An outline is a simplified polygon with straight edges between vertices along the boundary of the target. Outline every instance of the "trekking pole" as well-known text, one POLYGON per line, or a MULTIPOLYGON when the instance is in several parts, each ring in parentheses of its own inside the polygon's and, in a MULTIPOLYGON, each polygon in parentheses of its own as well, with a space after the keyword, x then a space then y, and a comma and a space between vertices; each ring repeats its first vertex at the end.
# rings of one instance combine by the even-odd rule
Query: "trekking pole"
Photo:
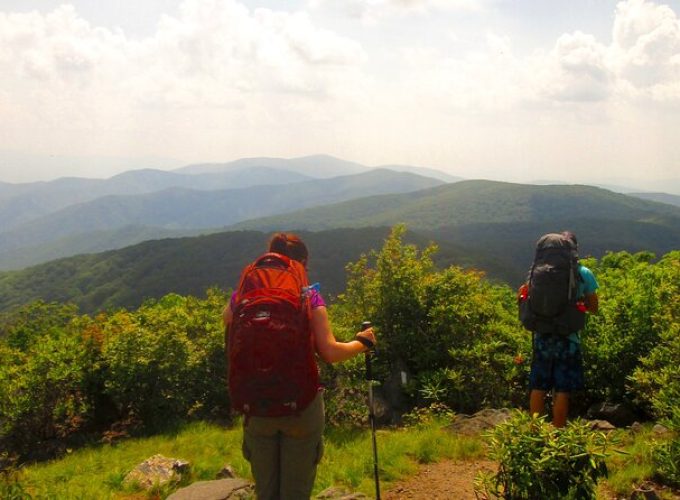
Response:
MULTIPOLYGON (((372 370, 371 361, 373 350, 373 346, 368 346, 370 350, 365 353, 365 363, 366 373, 365 377, 368 383, 368 387, 369 419, 371 427, 372 437, 372 442, 374 461, 374 473, 376 493, 376 499, 380 500, 380 487, 379 478, 378 455, 376 436, 376 429, 374 407, 372 370)), ((364 321, 361 326, 362 331, 371 327, 372 323, 369 321, 364 321)))

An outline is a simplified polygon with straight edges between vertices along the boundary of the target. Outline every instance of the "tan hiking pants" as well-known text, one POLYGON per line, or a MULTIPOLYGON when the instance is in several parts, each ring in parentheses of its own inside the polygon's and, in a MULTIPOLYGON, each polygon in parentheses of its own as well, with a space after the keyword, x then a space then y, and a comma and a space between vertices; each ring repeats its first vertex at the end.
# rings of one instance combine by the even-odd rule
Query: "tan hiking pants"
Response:
POLYGON ((323 395, 321 390, 312 403, 298 415, 279 417, 250 417, 244 425, 243 455, 251 463, 251 469, 256 485, 257 500, 309 500, 313 488, 317 466, 323 454, 323 443, 322 438, 325 422, 323 395))

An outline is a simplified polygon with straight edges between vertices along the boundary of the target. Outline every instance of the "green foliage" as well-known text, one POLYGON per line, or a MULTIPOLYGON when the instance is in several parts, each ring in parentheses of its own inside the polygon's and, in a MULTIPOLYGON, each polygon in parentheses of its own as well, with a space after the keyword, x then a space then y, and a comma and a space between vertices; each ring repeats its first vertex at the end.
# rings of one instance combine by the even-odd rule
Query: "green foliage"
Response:
POLYGON ((3 319, 7 342, 0 345, 0 442, 16 450, 24 450, 38 442, 56 438, 64 438, 79 430, 91 411, 92 407, 88 388, 94 368, 91 357, 91 346, 81 334, 82 319, 72 315, 75 310, 70 306, 36 303, 3 319))
POLYGON ((680 488, 680 407, 676 406, 673 412, 672 418, 667 421, 668 427, 673 433, 672 437, 666 441, 655 444, 652 450, 652 454, 657 476, 661 482, 675 488, 680 488))
POLYGON ((4 470, 0 472, 0 497, 4 500, 30 500, 31 496, 26 492, 21 481, 21 476, 19 472, 15 470, 4 470))
POLYGON ((507 421, 497 426, 490 435, 490 457, 499 462, 498 473, 478 476, 475 489, 491 498, 502 498, 507 500, 522 499, 552 498, 594 499, 597 480, 607 475, 605 460, 610 442, 605 434, 591 431, 588 425, 579 421, 571 422, 563 429, 556 429, 542 418, 534 418, 523 412, 517 412, 507 421))
POLYGON ((608 254, 598 262, 592 260, 585 263, 594 271, 600 284, 600 313, 590 318, 583 335, 587 393, 590 400, 630 401, 634 399, 646 409, 660 416, 669 415, 669 410, 680 402, 680 366, 677 361, 680 354, 680 346, 678 325, 680 320, 680 251, 668 254, 657 263, 652 263, 653 255, 646 251, 633 255, 623 252, 608 254))
POLYGON ((666 254, 654 267, 656 279, 653 292, 656 307, 651 311, 653 332, 658 332, 658 336, 650 351, 640 358, 640 363, 629 378, 636 398, 659 417, 671 418, 674 409, 680 408, 680 336, 680 250, 666 254))
POLYGON ((404 226, 396 226, 383 248, 348 265, 348 286, 337 312, 338 322, 347 325, 358 325, 362 319, 370 318, 379 333, 379 355, 377 359, 377 372, 385 382, 403 369, 412 375, 412 381, 405 389, 413 403, 425 405, 438 401, 458 411, 473 411, 485 405, 500 405, 518 403, 524 399, 525 365, 516 361, 526 358, 530 348, 529 336, 520 327, 515 317, 513 293, 509 288, 488 283, 480 273, 453 267, 438 272, 432 262, 437 247, 430 246, 420 253, 415 246, 403 243, 404 226))
POLYGON ((9 312, 0 317, 0 340, 4 339, 8 347, 17 349, 24 352, 32 345, 38 342, 41 337, 47 335, 52 331, 62 329, 71 322, 77 313, 77 307, 72 304, 48 303, 41 301, 36 301, 26 306, 9 312))
POLYGON ((30 500, 31 496, 26 492, 22 482, 22 471, 17 469, 13 459, 5 452, 0 452, 0 497, 4 500, 30 500))
POLYGON ((149 301, 133 313, 122 310, 93 317, 75 315, 74 307, 37 303, 5 316, 2 321, 4 335, 0 339, 0 445, 18 452, 49 451, 42 443, 48 440, 63 440, 76 432, 112 424, 117 419, 136 419, 147 431, 180 420, 202 417, 224 417, 228 410, 223 328, 220 313, 226 299, 222 292, 210 289, 205 299, 168 295, 157 301, 149 301))
POLYGON ((425 407, 415 408, 410 412, 406 413, 403 417, 404 424, 408 426, 426 426, 438 422, 450 422, 455 413, 444 404, 435 402, 425 407))
POLYGON ((142 419, 147 426, 155 427, 173 419, 213 412, 226 405, 224 376, 226 372, 224 352, 224 334, 219 312, 226 298, 216 292, 211 292, 205 302, 172 294, 145 304, 133 313, 118 311, 108 318, 103 329, 102 363, 106 366, 105 391, 113 400, 121 414, 129 413, 142 419))

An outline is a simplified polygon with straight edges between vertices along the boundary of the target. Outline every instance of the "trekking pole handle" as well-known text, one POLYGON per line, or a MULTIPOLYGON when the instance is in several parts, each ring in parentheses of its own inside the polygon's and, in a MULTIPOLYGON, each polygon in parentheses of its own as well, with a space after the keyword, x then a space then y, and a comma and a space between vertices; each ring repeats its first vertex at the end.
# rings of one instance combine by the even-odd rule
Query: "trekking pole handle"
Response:
MULTIPOLYGON (((365 370, 366 380, 372 380, 371 354, 371 350, 374 346, 373 342, 361 336, 355 337, 370 350, 365 353, 365 364, 366 372, 365 370)), ((361 331, 365 330, 372 327, 372 321, 364 321, 361 325, 361 331)))
MULTIPOLYGON (((373 349, 375 344, 369 339, 366 338, 360 335, 356 335, 355 338, 357 340, 370 350, 369 351, 373 349)), ((363 331, 367 329, 372 327, 372 323, 369 321, 364 321, 361 325, 361 331, 363 331)))

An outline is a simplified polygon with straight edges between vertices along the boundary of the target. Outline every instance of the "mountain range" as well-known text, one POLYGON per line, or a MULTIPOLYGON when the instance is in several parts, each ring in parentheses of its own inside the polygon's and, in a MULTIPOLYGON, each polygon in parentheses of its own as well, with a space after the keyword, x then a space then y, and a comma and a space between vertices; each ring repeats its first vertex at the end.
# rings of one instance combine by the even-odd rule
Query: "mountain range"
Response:
POLYGON ((26 269, 0 274, 0 310, 38 298, 75 301, 90 312, 106 307, 135 306, 142 300, 167 292, 200 293, 208 286, 231 284, 243 264, 262 248, 268 233, 274 230, 301 230, 315 247, 318 277, 331 294, 342 292, 344 285, 344 265, 363 251, 380 246, 390 226, 406 222, 411 240, 423 245, 432 240, 442 247, 438 262, 482 269, 490 279, 514 285, 523 279, 535 240, 544 232, 571 229, 580 237, 582 255, 602 256, 605 252, 649 250, 659 255, 680 248, 680 197, 664 193, 621 193, 586 185, 528 185, 494 181, 464 180, 433 169, 400 165, 373 168, 328 156, 322 155, 292 159, 248 158, 221 164, 194 164, 171 171, 147 169, 126 172, 107 179, 64 178, 49 182, 18 184, 0 183, 0 269, 26 269))
MULTIPOLYGON (((273 167, 275 159, 249 159, 222 165, 199 165, 182 169, 185 173, 145 170, 133 171, 104 180, 68 178, 47 183, 9 184, 0 185, 0 269, 16 269, 55 258, 86 252, 119 248, 155 237, 168 237, 211 232, 242 220, 376 194, 412 191, 441 184, 442 180, 406 171, 418 171, 417 167, 400 167, 402 171, 364 167, 360 173, 325 177, 336 165, 347 163, 330 157, 307 157, 294 162, 282 159, 278 168, 273 167), (304 173, 312 171, 316 163, 322 178, 312 178, 304 173)), ((336 172, 356 171, 358 166, 338 168, 336 172)), ((440 172, 440 177, 454 179, 440 172)))
POLYGON ((461 181, 399 194, 374 195, 334 204, 314 207, 279 216, 254 219, 236 224, 231 230, 209 235, 149 241, 118 250, 57 260, 19 271, 0 273, 0 310, 37 299, 72 301, 91 312, 110 307, 134 307, 144 300, 171 292, 199 294, 213 284, 225 288, 234 284, 243 265, 263 251, 269 232, 273 230, 297 230, 308 243, 312 254, 310 276, 321 281, 326 292, 332 295, 343 291, 345 283, 344 265, 367 250, 380 247, 391 225, 405 222, 410 230, 409 238, 422 248, 431 240, 440 246, 438 265, 455 265, 483 270, 490 279, 515 286, 522 281, 532 257, 534 241, 545 232, 571 229, 579 236, 581 255, 599 257, 607 251, 651 251, 659 255, 680 248, 680 208, 588 186, 535 186, 487 181, 461 181))

